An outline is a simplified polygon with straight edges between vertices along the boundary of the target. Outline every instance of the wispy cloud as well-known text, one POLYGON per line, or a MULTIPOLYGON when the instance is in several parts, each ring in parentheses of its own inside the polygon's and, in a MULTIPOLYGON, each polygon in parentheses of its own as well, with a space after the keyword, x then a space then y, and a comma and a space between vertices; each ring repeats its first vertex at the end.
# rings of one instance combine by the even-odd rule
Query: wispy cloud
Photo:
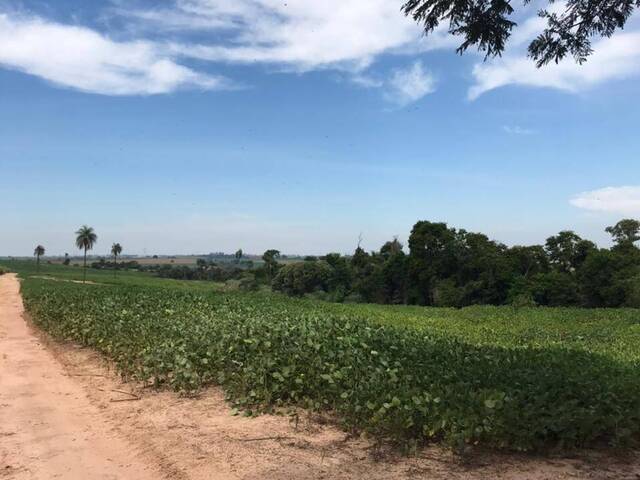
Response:
POLYGON ((433 75, 425 69, 420 61, 415 61, 409 68, 395 70, 386 85, 387 90, 384 97, 391 102, 403 107, 420 99, 426 95, 435 91, 436 81, 433 75))
POLYGON ((599 189, 580 193, 573 197, 570 202, 573 206, 590 211, 612 213, 624 215, 640 215, 640 186, 623 186, 619 187, 606 187, 599 189))
POLYGON ((468 98, 473 101, 486 92, 509 85, 552 88, 574 93, 583 91, 611 80, 628 78, 640 74, 640 31, 631 31, 624 33, 617 33, 613 37, 603 39, 594 43, 594 53, 584 65, 579 65, 571 59, 566 59, 558 64, 550 64, 542 68, 537 68, 531 59, 526 57, 522 43, 514 48, 515 52, 505 54, 502 58, 474 65, 472 74, 475 82, 468 91, 468 98))
POLYGON ((265 63, 282 64, 298 71, 306 71, 325 68, 359 71, 366 69, 380 54, 424 51, 452 45, 452 39, 443 28, 427 38, 422 37, 420 27, 412 20, 402 15, 397 3, 386 0, 325 0, 321 1, 295 0, 176 0, 172 6, 151 10, 135 10, 120 8, 117 13, 144 26, 154 25, 156 29, 164 29, 188 33, 205 31, 220 33, 223 38, 193 41, 189 38, 173 42, 171 50, 182 55, 205 60, 239 63, 265 63))
POLYGON ((504 125, 502 128, 506 133, 514 135, 531 135, 535 133, 536 133, 535 130, 527 128, 522 127, 517 125, 504 125))
POLYGON ((0 65, 40 77, 57 84, 87 92, 111 95, 155 94, 170 92, 180 88, 220 89, 229 87, 231 83, 221 77, 200 73, 177 63, 168 55, 151 42, 140 41, 126 42, 116 42, 106 36, 87 28, 50 22, 40 18, 0 14, 0 65))

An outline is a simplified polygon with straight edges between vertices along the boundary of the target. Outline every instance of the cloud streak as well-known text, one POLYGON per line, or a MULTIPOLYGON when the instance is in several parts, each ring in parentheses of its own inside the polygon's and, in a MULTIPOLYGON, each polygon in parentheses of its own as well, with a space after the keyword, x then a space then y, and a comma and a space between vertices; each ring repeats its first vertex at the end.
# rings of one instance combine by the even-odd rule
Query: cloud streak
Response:
MULTIPOLYGON (((468 98, 473 101, 485 93, 505 86, 516 85, 532 87, 551 88, 573 93, 581 92, 611 80, 624 79, 640 74, 640 31, 630 31, 623 33, 618 33, 609 38, 605 38, 594 43, 594 53, 582 66, 567 58, 558 64, 550 64, 538 69, 524 51, 525 39, 521 36, 515 43, 515 48, 501 58, 484 63, 477 63, 471 72, 475 82, 468 91, 468 98)), ((530 31, 534 21, 526 22, 524 31, 530 31)))
POLYGON ((381 54, 390 53, 426 51, 452 45, 452 39, 443 28, 427 38, 421 37, 421 29, 415 22, 401 14, 399 4, 385 0, 326 0, 313 2, 303 0, 177 0, 171 8, 140 11, 118 10, 119 14, 145 24, 154 23, 158 28, 189 33, 205 31, 223 33, 223 40, 202 42, 185 41, 172 43, 172 50, 182 55, 205 60, 238 63, 269 63, 285 65, 295 70, 304 71, 326 68, 360 71, 365 69, 381 54))
POLYGON ((578 208, 596 212, 612 213, 624 215, 640 215, 640 186, 623 186, 619 187, 605 187, 600 189, 579 193, 570 200, 570 204, 578 208))
POLYGON ((533 129, 525 128, 518 125, 505 125, 501 128, 507 133, 513 135, 531 135, 535 133, 536 133, 533 129))
POLYGON ((144 41, 117 42, 91 29, 51 22, 37 17, 12 16, 0 13, 0 65, 43 78, 55 84, 87 92, 109 95, 146 95, 167 93, 182 88, 195 88, 209 90, 229 88, 231 83, 221 77, 200 73, 177 63, 153 43, 144 41))

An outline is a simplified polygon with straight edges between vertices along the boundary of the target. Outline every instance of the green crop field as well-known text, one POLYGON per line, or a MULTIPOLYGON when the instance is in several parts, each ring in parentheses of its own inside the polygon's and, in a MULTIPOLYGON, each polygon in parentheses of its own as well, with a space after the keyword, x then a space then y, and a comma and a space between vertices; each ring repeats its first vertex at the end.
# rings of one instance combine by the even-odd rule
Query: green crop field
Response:
POLYGON ((437 440, 458 449, 469 443, 510 450, 530 450, 632 444, 640 439, 640 311, 631 309, 473 307, 460 309, 338 304, 291 298, 271 293, 222 292, 211 282, 178 282, 135 273, 90 272, 88 279, 96 283, 84 285, 67 281, 81 279, 81 269, 46 264, 36 273, 32 263, 2 262, 21 276, 24 301, 35 322, 54 336, 95 348, 114 360, 125 377, 191 393, 208 385, 222 385, 238 412, 248 414, 296 406, 330 413, 346 428, 406 446, 437 440))

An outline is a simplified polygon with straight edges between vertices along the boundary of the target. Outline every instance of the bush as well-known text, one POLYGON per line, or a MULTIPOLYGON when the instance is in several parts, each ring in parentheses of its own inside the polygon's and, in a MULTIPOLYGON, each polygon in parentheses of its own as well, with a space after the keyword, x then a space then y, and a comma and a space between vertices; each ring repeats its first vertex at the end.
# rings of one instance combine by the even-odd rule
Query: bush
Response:
POLYGON ((299 296, 320 290, 326 291, 331 268, 324 262, 300 262, 286 265, 281 268, 275 277, 272 283, 273 289, 290 295, 299 296))

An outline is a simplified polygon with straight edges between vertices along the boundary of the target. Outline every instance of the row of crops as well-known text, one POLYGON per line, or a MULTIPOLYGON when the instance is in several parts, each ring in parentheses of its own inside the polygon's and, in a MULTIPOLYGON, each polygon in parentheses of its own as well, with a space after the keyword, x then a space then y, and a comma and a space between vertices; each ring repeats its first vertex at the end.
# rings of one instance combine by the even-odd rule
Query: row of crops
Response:
POLYGON ((517 312, 509 308, 455 310, 334 305, 263 294, 216 294, 148 286, 88 285, 25 278, 22 288, 25 303, 36 323, 55 336, 94 347, 113 359, 126 377, 170 387, 187 393, 211 384, 222 385, 237 410, 253 413, 291 405, 330 412, 347 428, 406 445, 438 440, 457 448, 472 443, 506 449, 529 450, 592 445, 632 443, 640 438, 640 320, 636 310, 589 311, 571 310, 534 309, 517 312))

